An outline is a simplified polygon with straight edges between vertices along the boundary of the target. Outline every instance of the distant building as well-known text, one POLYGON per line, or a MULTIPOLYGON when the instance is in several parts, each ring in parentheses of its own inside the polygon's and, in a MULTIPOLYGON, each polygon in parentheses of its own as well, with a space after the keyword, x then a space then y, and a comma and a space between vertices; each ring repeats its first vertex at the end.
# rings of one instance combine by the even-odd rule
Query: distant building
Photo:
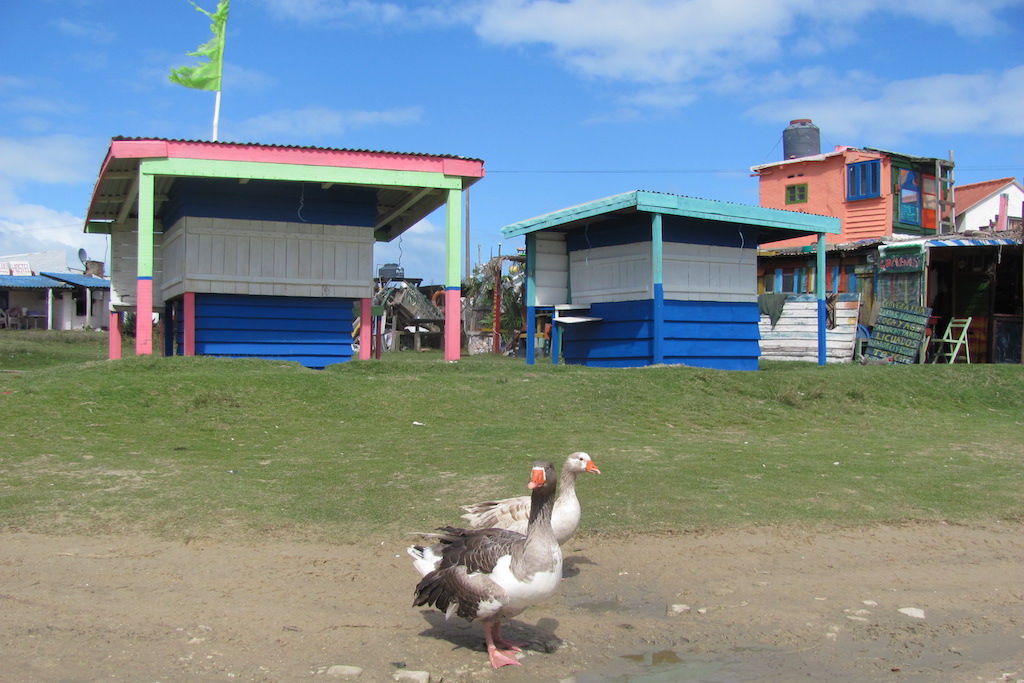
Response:
MULTIPOLYGON (((807 148, 800 151, 813 153, 751 167, 759 182, 759 202, 761 206, 838 217, 841 221, 841 233, 827 236, 828 243, 837 244, 901 234, 918 236, 954 232, 953 161, 938 158, 918 157, 869 148, 837 147, 832 152, 822 153, 807 148)), ((806 238, 796 238, 765 246, 771 248, 809 245, 814 243, 806 238)))
MULTIPOLYGON (((751 167, 759 181, 760 205, 836 217, 841 221, 840 233, 828 236, 824 283, 827 293, 858 295, 861 304, 860 323, 866 328, 873 327, 880 306, 888 301, 931 308, 933 332, 941 332, 951 318, 972 317, 969 333, 971 355, 975 362, 1019 362, 1021 357, 1022 283, 1020 214, 1024 191, 1013 177, 954 187, 953 161, 939 158, 919 157, 870 148, 838 147, 824 154, 815 146, 816 128, 807 120, 796 120, 784 134, 798 133, 801 143, 780 161, 751 167), (815 133, 811 144, 806 143, 808 129, 815 133)), ((805 237, 762 244, 758 258, 759 293, 787 293, 797 297, 813 291, 818 276, 815 249, 805 237)))
POLYGON ((103 273, 102 262, 84 261, 85 270, 68 268, 65 250, 50 251, 5 255, 0 255, 0 328, 17 329, 48 329, 55 330, 100 329, 106 325, 110 285, 108 280, 92 275, 103 273))

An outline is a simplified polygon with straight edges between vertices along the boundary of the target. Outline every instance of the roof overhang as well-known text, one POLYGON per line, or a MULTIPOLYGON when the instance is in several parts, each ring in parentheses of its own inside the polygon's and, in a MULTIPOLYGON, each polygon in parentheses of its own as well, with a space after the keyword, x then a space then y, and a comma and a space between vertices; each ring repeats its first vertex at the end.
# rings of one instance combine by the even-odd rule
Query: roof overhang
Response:
POLYGON ((377 192, 375 238, 379 241, 390 241, 446 203, 449 191, 466 189, 484 176, 483 160, 459 157, 374 151, 174 140, 114 138, 103 163, 87 211, 85 233, 109 233, 113 225, 138 217, 139 175, 148 174, 154 177, 154 213, 158 214, 177 178, 190 177, 234 179, 241 183, 257 180, 319 184, 325 187, 339 184, 374 188, 377 192))
POLYGON ((23 275, 19 276, 11 275, 0 275, 0 288, 7 289, 39 290, 44 289, 71 289, 70 285, 50 278, 42 275, 23 275))
POLYGON ((560 210, 506 226, 501 230, 505 239, 544 230, 568 231, 586 224, 597 218, 615 214, 645 213, 678 216, 721 223, 753 226, 758 229, 757 244, 810 235, 840 234, 840 222, 837 218, 790 211, 661 193, 638 190, 617 195, 560 210))
POLYGON ((110 289, 110 281, 106 279, 74 273, 65 273, 44 271, 39 274, 51 279, 71 285, 83 287, 89 289, 110 289))

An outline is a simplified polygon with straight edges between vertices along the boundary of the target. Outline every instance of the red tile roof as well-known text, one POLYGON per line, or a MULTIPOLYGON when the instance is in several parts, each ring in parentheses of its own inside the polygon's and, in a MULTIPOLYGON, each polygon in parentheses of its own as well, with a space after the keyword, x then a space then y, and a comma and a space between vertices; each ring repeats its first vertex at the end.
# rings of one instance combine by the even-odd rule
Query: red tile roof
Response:
POLYGON ((1005 187, 1015 182, 1015 177, 1006 177, 1008 178, 995 179, 971 184, 955 185, 956 215, 961 214, 980 202, 986 199, 1005 187))

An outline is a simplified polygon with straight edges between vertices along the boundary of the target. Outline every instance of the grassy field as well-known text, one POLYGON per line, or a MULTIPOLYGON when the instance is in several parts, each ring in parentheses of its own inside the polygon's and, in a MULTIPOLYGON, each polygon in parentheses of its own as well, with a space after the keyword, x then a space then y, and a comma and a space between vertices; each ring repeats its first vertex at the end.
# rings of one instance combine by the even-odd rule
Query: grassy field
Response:
POLYGON ((571 451, 586 450, 604 473, 582 478, 578 488, 585 508, 584 531, 628 534, 767 524, 854 524, 936 519, 962 523, 1024 520, 1024 367, 1006 365, 904 366, 826 366, 798 363, 768 363, 755 373, 723 372, 674 366, 621 370, 526 364, 519 360, 482 355, 447 364, 435 352, 387 354, 382 361, 352 362, 316 372, 278 361, 139 357, 106 362, 106 335, 0 332, 0 527, 53 533, 142 531, 172 538, 283 536, 347 541, 457 522, 459 502, 524 493, 531 459, 547 458, 559 463, 571 451))

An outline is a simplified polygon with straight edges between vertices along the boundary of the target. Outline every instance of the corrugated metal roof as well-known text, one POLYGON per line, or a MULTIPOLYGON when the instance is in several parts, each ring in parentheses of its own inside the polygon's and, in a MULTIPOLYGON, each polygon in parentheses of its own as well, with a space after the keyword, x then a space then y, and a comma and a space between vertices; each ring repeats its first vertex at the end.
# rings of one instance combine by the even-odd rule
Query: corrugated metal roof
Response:
POLYGON ((27 276, 0 275, 0 288, 13 289, 71 289, 70 285, 41 275, 27 276))
POLYGON ((380 150, 294 145, 284 145, 250 142, 216 141, 189 139, 175 139, 167 138, 114 136, 111 141, 151 141, 226 146, 259 147, 263 148, 305 150, 340 152, 350 152, 364 154, 391 154, 407 156, 414 156, 445 159, 455 159, 483 163, 482 159, 455 155, 412 152, 401 152, 390 150, 380 150))
POLYGON ((110 281, 102 278, 73 273, 41 272, 40 275, 73 285, 80 286, 92 289, 110 289, 110 281))
POLYGON ((567 231, 613 214, 652 213, 757 227, 758 242, 771 242, 788 237, 823 234, 839 234, 840 219, 820 215, 705 199, 660 192, 636 190, 577 205, 502 227, 504 237, 513 237, 543 230, 567 231))
POLYGON ((864 150, 880 153, 892 157, 896 157, 916 163, 923 163, 932 164, 936 162, 951 167, 955 165, 951 160, 934 157, 923 157, 906 154, 878 148, 865 147, 864 150))
MULTIPOLYGON (((460 182, 463 190, 484 176, 483 160, 462 156, 361 150, 334 148, 139 137, 114 137, 96 183, 88 208, 85 227, 85 232, 109 234, 115 223, 122 223, 138 216, 138 170, 147 158, 185 158, 202 163, 244 160, 256 164, 288 164, 306 169, 307 176, 273 182, 323 182, 331 167, 385 171, 423 171, 448 183, 460 182)), ((377 209, 375 235, 376 241, 391 241, 445 203, 448 196, 447 189, 413 182, 412 186, 382 182, 370 186, 377 190, 377 209)), ((170 197, 177 176, 158 174, 154 180, 154 215, 160 217, 164 202, 170 197)), ((215 173, 210 177, 223 177, 215 173)))

